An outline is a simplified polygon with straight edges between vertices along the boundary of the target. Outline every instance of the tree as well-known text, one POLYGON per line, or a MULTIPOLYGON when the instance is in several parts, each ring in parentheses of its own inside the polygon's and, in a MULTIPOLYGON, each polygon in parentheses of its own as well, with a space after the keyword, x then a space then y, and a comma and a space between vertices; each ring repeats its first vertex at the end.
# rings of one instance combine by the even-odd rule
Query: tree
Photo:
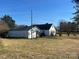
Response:
POLYGON ((72 0, 75 5, 74 7, 76 11, 74 14, 76 15, 73 17, 74 21, 76 21, 78 25, 79 21, 79 0, 72 0))
POLYGON ((15 21, 12 19, 13 18, 8 15, 6 15, 2 17, 1 20, 2 21, 4 21, 9 27, 11 29, 15 27, 15 21))
POLYGON ((79 4, 79 0, 72 0, 74 3, 79 4))
POLYGON ((61 36, 62 33, 67 33, 68 37, 70 35, 72 28, 71 30, 72 23, 70 22, 62 22, 64 21, 60 22, 60 28, 59 33, 60 31, 59 35, 61 36))
POLYGON ((74 24, 74 22, 76 27, 73 28, 76 29, 76 32, 79 32, 79 0, 72 0, 74 5, 74 7, 76 11, 74 14, 76 16, 73 17, 74 21, 73 26, 74 24))
POLYGON ((62 36, 62 33, 66 31, 66 22, 61 21, 59 27, 59 36, 62 36))

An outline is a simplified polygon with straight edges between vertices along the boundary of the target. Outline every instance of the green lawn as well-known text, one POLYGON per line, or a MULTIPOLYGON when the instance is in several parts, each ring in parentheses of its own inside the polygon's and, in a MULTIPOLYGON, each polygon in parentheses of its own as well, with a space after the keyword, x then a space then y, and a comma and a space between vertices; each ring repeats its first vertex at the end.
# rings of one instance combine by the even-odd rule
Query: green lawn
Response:
POLYGON ((79 59, 79 41, 77 37, 71 37, 73 38, 69 37, 59 37, 57 38, 41 38, 30 40, 32 39, 19 39, 21 40, 17 39, 18 40, 14 39, 9 40, 11 39, 3 39, 5 40, 1 39, 0 42, 0 59, 79 59))

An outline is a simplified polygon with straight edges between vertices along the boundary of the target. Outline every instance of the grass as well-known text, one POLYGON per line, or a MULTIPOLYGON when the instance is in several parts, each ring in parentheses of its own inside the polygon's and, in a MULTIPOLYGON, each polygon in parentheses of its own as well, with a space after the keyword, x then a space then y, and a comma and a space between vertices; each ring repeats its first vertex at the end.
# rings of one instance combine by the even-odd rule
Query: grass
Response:
POLYGON ((15 39, 17 40, 11 39, 12 40, 8 39, 3 39, 5 40, 1 39, 0 42, 0 59, 79 59, 79 42, 78 37, 79 39, 78 35, 77 37, 73 36, 72 38, 72 36, 68 37, 66 36, 62 36, 64 37, 49 38, 45 37, 47 38, 43 38, 33 39, 34 40, 28 39, 29 40, 25 39, 19 39, 21 40, 15 39))

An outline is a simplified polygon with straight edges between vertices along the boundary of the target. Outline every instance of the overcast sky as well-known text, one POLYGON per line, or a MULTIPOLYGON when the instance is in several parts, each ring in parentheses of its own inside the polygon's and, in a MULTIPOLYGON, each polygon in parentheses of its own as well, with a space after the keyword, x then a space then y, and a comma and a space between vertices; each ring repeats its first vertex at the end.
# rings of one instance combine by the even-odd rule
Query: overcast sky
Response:
POLYGON ((74 11, 73 5, 71 1, 72 0, 0 0, 0 17, 4 16, 6 13, 6 15, 10 15, 12 18, 13 16, 13 18, 16 22, 16 23, 21 25, 22 24, 30 25, 30 20, 31 8, 33 11, 33 24, 40 24, 43 23, 41 24, 46 23, 53 23, 56 27, 58 24, 61 20, 61 19, 65 19, 67 21, 72 21, 70 20, 73 16, 73 14, 72 14, 74 11))

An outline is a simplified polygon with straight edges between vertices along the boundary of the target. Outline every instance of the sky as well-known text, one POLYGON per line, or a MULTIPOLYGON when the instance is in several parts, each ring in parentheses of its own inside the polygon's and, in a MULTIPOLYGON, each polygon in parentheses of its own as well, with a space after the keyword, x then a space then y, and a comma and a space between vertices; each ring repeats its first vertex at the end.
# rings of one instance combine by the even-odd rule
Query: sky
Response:
POLYGON ((74 13, 73 2, 72 4, 71 0, 0 0, 0 17, 3 17, 5 15, 10 15, 16 22, 16 24, 21 25, 30 25, 31 23, 31 9, 32 11, 33 17, 32 15, 33 19, 33 24, 40 24, 51 23, 55 26, 58 26, 59 22, 63 20, 68 21, 73 21, 71 19, 73 16, 72 12, 73 13, 74 13))

